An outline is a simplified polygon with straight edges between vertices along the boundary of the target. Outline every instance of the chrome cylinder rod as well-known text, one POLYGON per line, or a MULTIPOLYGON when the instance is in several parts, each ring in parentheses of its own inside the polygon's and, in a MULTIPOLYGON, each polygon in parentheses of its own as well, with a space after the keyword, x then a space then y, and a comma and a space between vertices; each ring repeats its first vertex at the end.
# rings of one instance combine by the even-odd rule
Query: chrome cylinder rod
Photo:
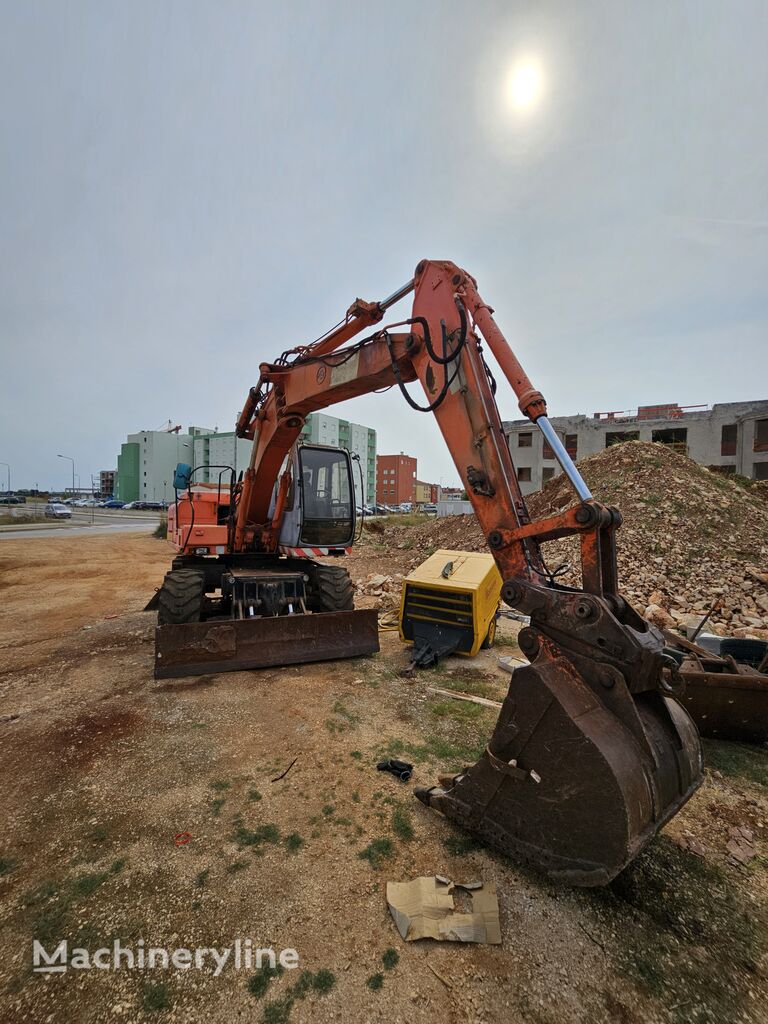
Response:
POLYGON ((546 416, 540 416, 534 421, 548 443, 565 474, 574 488, 579 498, 583 501, 591 500, 593 496, 560 439, 546 416))
POLYGON ((379 303, 380 308, 383 310, 387 310, 393 305, 412 291, 413 291, 415 284, 413 279, 412 279, 394 292, 388 297, 379 303))

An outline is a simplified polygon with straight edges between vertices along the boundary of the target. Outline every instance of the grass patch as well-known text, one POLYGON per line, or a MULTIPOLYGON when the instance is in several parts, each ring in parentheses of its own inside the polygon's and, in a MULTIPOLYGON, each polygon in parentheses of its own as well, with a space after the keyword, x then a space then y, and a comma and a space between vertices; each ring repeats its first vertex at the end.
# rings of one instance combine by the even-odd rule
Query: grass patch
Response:
POLYGON ((105 841, 108 837, 108 829, 104 826, 97 826, 88 834, 88 838, 94 842, 101 843, 105 841))
MULTIPOLYGON (((330 970, 322 969, 314 974, 308 970, 303 970, 296 982, 281 997, 271 1001, 265 1005, 262 1017, 263 1024, 287 1024, 294 1002, 303 999, 313 991, 322 996, 330 992, 335 985, 336 979, 330 970)), ((249 988, 258 999, 264 994, 271 978, 283 972, 281 967, 263 969, 249 981, 249 988), (257 980, 264 973, 269 974, 264 981, 257 980), (252 985, 257 991, 253 992, 252 985)))
POLYGON ((719 771, 724 776, 740 779, 763 786, 768 786, 768 751, 747 744, 703 739, 705 765, 719 771))
POLYGON ((0 877, 11 873, 18 866, 18 862, 14 859, 9 857, 0 857, 0 877))
POLYGON ((361 760, 363 756, 362 752, 357 750, 350 752, 350 757, 357 760, 361 760))
POLYGON ((334 805, 327 804, 323 806, 322 810, 322 814, 327 817, 329 817, 333 815, 336 809, 334 805))
POLYGON ((314 991, 321 995, 326 995, 332 990, 336 983, 336 979, 334 974, 330 970, 323 968, 315 974, 312 985, 314 991))
POLYGON ((226 800, 223 796, 210 801, 210 806, 213 817, 219 817, 222 807, 226 804, 226 800))
POLYGON ((442 842, 447 851, 454 856, 465 856, 482 848, 478 840, 468 833, 457 833, 446 837, 442 842))
POLYGON ((346 719, 349 723, 354 724, 360 721, 360 716, 349 711, 341 701, 336 701, 334 704, 332 709, 334 713, 346 719))
POLYGON ((74 897, 84 898, 89 896, 94 892, 106 881, 111 877, 111 872, 91 872, 80 876, 73 881, 71 887, 71 892, 74 897))
POLYGON ((249 801, 259 801, 262 799, 262 795, 259 790, 255 788, 251 788, 248 792, 247 796, 249 801))
POLYGON ((248 847, 260 847, 266 843, 277 844, 280 840, 280 834, 278 828, 273 824, 268 824, 261 826, 255 830, 251 830, 245 827, 240 819, 236 819, 235 824, 235 832, 233 838, 238 845, 239 850, 248 847))
POLYGON ((265 1007, 262 1018, 263 1024, 287 1024, 293 1004, 293 1000, 289 995, 279 999, 270 1001, 265 1007))
POLYGON ((168 527, 167 524, 167 519, 163 517, 153 532, 153 537, 157 539, 166 540, 168 527))
POLYGON ((384 981, 384 974, 380 972, 369 977, 366 981, 366 986, 373 991, 378 991, 383 987, 384 981))
POLYGON ((198 888, 204 888, 206 885, 210 874, 210 870, 211 869, 207 868, 200 871, 196 876, 195 883, 198 888))
POLYGON ((379 838, 373 840, 362 850, 358 854, 358 858, 368 860, 373 869, 378 870, 382 865, 384 860, 393 856, 395 851, 393 842, 388 838, 379 838))
POLYGON ((399 740, 391 740, 384 749, 380 759, 397 758, 407 753, 416 763, 431 760, 454 764, 461 766, 478 760, 485 748, 485 742, 460 742, 433 734, 426 737, 424 743, 420 744, 405 743, 399 740))
POLYGON ((144 1012, 149 1013, 158 1012, 172 1007, 172 998, 168 986, 162 983, 153 983, 147 982, 143 987, 141 999, 141 1004, 144 1012))
MULTIPOLYGON (((499 693, 506 693, 507 687, 501 682, 494 680, 489 680, 487 675, 479 673, 453 674, 447 674, 439 681, 443 688, 489 699, 499 699, 499 693)), ((497 635, 496 644, 500 640, 497 635)))
POLYGON ((233 874, 238 872, 248 867, 249 866, 247 861, 237 860, 228 865, 226 868, 226 873, 233 874))
POLYGON ((247 981, 246 986, 251 995, 258 999, 263 997, 267 990, 271 981, 275 978, 279 977, 284 973, 284 968, 279 963, 274 967, 268 966, 263 966, 253 975, 247 981))
POLYGON ((230 781, 218 779, 210 782, 210 788, 217 792, 222 792, 230 789, 231 785, 230 781))
POLYGON ((643 991, 664 996, 665 1003, 678 1009, 674 1019, 681 1021, 715 1021, 719 1024, 743 1019, 749 1005, 746 994, 765 948, 765 936, 760 933, 749 898, 740 891, 738 877, 677 847, 668 837, 661 836, 602 893, 593 897, 609 911, 611 929, 624 937, 625 948, 617 951, 625 971, 643 991), (628 906, 633 918, 631 928, 627 927, 628 906))
POLYGON ((304 841, 300 834, 294 832, 285 837, 284 842, 286 848, 289 852, 294 854, 297 853, 304 844, 304 841))
POLYGON ((395 968, 399 961, 399 954, 395 949, 390 947, 383 954, 381 959, 385 970, 391 970, 395 968))
POLYGON ((440 719, 450 719, 466 723, 474 723, 483 715, 485 708, 481 705, 469 702, 448 699, 448 700, 429 700, 427 706, 431 714, 440 719))
POLYGON ((392 814, 392 828, 396 836, 403 841, 409 841, 413 839, 415 834, 411 821, 411 817, 409 811, 402 807, 397 807, 392 814))

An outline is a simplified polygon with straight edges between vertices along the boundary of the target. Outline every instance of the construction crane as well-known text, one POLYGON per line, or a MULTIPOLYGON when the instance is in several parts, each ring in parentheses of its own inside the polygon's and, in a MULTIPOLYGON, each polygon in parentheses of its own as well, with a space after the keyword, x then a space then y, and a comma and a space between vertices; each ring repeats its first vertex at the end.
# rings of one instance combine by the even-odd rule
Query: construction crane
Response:
POLYGON ((682 806, 702 782, 702 757, 697 729, 675 696, 676 668, 665 653, 664 636, 636 612, 619 592, 615 548, 621 513, 594 498, 549 421, 544 396, 533 387, 469 274, 449 261, 419 262, 412 279, 381 302, 354 301, 340 325, 313 343, 286 351, 273 363, 263 363, 237 422, 237 436, 253 440, 250 464, 239 480, 229 467, 218 467, 218 483, 195 484, 193 466, 179 466, 174 483, 180 493, 168 516, 169 536, 178 552, 158 597, 155 673, 159 677, 353 656, 378 651, 375 611, 353 609, 353 585, 339 560, 317 558, 344 554, 354 541, 355 513, 351 461, 343 449, 298 443, 309 413, 395 384, 412 410, 434 414, 502 577, 502 601, 531 618, 518 641, 530 664, 514 672, 496 725, 480 760, 441 785, 417 790, 417 796, 497 849, 577 885, 600 885, 611 880, 682 806), (571 509, 535 523, 529 519, 495 400, 496 385, 483 354, 483 340, 493 354, 522 411, 543 434, 579 499, 571 509), (541 544, 566 535, 580 538, 582 588, 563 587, 542 556, 541 544), (413 306, 408 318, 379 327, 388 309, 413 292, 413 306), (427 398, 421 405, 405 385, 418 379, 427 398), (362 340, 352 341, 362 330, 376 328, 362 340))

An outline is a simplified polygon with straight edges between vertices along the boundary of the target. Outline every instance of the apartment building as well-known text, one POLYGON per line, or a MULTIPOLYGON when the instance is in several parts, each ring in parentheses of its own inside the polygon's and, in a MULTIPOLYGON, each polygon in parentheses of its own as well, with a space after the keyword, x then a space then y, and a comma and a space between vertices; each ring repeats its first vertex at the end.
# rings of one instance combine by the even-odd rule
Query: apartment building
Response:
POLYGON ((417 459, 401 453, 397 455, 383 455, 378 457, 376 471, 376 502, 383 504, 400 504, 404 502, 414 502, 416 498, 417 459))
MULTIPOLYGON (((576 461, 616 443, 631 440, 651 441, 669 444, 701 465, 726 474, 736 473, 756 479, 768 479, 768 399, 748 402, 721 403, 711 406, 681 406, 676 403, 640 407, 635 411, 596 413, 591 417, 585 415, 550 417, 550 421, 571 457, 576 461)), ((523 494, 538 490, 561 469, 551 449, 535 426, 528 419, 504 422, 504 428, 523 494)))

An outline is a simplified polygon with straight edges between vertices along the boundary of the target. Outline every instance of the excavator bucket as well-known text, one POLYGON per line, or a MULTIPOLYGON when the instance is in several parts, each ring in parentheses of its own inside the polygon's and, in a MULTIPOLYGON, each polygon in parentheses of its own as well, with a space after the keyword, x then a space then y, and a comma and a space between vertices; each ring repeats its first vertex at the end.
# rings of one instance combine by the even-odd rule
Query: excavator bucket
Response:
POLYGON ((490 742, 477 763, 435 788, 416 790, 417 797, 506 855, 524 860, 555 879, 579 886, 604 885, 617 875, 699 787, 702 777, 700 745, 694 724, 675 698, 654 689, 633 696, 617 678, 612 693, 603 680, 583 678, 569 660, 543 649, 533 663, 515 671, 490 742), (618 715, 610 705, 616 698, 625 704, 618 715))
POLYGON ((373 610, 341 611, 161 625, 156 627, 154 677, 159 679, 341 659, 371 654, 379 651, 377 612, 373 610))

